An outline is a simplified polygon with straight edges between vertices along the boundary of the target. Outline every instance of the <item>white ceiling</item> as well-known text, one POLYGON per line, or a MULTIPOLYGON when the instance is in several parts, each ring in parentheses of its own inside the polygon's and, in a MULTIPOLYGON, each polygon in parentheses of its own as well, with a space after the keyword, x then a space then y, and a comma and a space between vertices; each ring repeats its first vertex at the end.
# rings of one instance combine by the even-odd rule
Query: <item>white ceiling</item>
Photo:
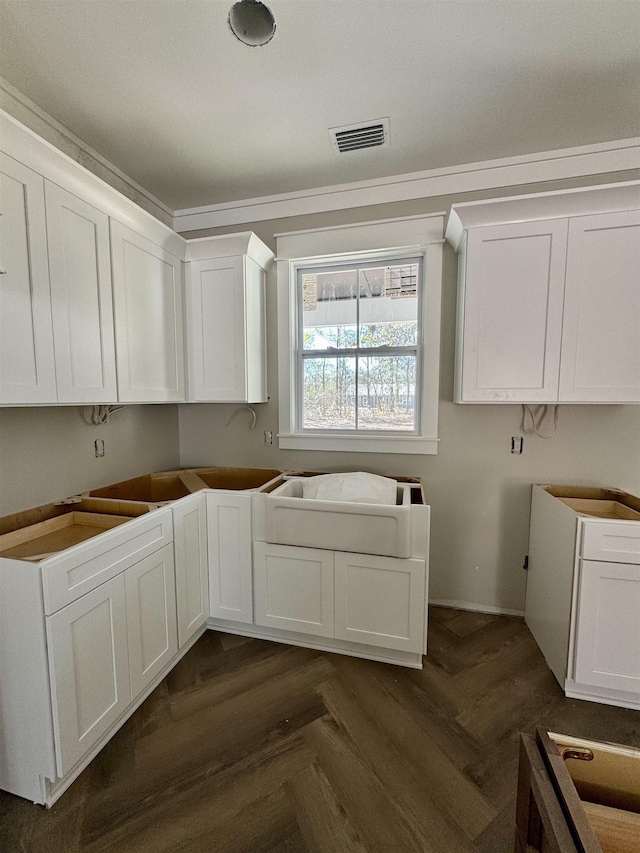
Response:
POLYGON ((604 141, 640 136, 640 0, 445 0, 267 0, 277 22, 276 36, 266 47, 250 48, 240 43, 226 26, 230 0, 0 0, 0 75, 169 206, 178 209, 604 141), (327 128, 385 117, 389 116, 391 147, 335 155, 327 128))

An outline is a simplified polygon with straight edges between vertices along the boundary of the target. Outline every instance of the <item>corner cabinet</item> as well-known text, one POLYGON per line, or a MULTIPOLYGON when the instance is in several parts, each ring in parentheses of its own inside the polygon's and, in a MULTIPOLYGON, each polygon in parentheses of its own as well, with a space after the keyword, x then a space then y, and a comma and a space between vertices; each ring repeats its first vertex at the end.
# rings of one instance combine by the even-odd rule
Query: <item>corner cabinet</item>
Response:
POLYGON ((455 401, 461 403, 640 403, 640 181, 622 184, 465 204, 453 207, 445 236, 459 254, 455 401))
POLYGON ((195 402, 237 402, 258 403, 267 401, 266 370, 265 275, 274 257, 270 249, 250 231, 238 234, 188 241, 186 272, 186 321, 188 380, 188 400, 195 402))

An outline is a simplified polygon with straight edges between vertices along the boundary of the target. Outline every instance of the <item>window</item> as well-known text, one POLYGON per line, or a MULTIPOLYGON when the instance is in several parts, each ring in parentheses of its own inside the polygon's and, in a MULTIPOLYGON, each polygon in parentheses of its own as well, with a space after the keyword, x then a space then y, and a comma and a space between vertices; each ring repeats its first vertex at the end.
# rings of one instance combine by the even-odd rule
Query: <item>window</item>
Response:
POLYGON ((278 235, 278 319, 280 430, 280 448, 406 453, 435 453, 437 448, 437 421, 442 230, 442 215, 435 217, 419 217, 287 235, 278 235), (302 256, 303 250, 346 248, 351 250, 302 256), (397 248, 399 235, 422 239, 397 248), (352 250, 363 243, 364 251, 352 250))

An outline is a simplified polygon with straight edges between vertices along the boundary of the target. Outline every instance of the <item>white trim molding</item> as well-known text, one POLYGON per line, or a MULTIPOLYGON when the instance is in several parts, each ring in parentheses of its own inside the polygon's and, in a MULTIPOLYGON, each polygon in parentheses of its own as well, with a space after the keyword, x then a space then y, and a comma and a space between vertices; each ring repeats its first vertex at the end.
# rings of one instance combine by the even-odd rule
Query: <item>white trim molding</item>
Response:
POLYGON ((280 449, 409 454, 436 454, 438 449, 438 410, 443 234, 444 214, 409 217, 282 234, 277 237, 278 371, 279 432, 278 437, 280 449), (297 428, 296 367, 295 359, 297 320, 295 288, 297 268, 335 262, 338 257, 348 263, 361 256, 387 258, 391 256, 401 257, 417 252, 424 256, 422 316, 422 382, 420 431, 418 435, 378 434, 315 433, 297 428))
POLYGON ((253 222, 432 197, 456 194, 640 169, 640 136, 627 139, 479 162, 345 184, 179 210, 174 211, 174 228, 179 232, 236 225, 253 222))

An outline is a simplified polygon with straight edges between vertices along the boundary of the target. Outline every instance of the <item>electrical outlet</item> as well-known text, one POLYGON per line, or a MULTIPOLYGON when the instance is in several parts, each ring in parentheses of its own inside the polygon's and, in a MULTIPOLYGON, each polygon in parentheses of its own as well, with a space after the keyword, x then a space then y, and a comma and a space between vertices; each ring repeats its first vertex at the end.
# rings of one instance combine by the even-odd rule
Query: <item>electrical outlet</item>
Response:
POLYGON ((273 442, 273 435, 272 431, 268 430, 264 430, 264 444, 267 446, 272 446, 273 442))
POLYGON ((512 436, 511 439, 511 454, 521 455, 523 453, 524 439, 522 436, 512 436))
POLYGON ((94 443, 95 457, 97 458, 101 458, 105 456, 105 444, 104 440, 100 439, 96 439, 94 443))

